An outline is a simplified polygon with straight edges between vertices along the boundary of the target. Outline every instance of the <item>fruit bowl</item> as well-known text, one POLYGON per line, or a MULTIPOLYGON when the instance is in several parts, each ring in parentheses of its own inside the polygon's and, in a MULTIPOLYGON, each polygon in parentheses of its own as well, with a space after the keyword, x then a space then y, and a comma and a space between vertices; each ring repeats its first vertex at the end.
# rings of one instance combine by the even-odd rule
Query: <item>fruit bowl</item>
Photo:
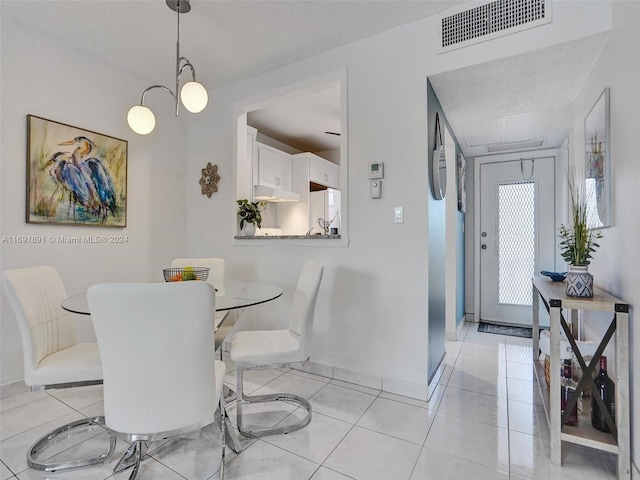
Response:
POLYGON ((163 269, 164 278, 166 282, 186 281, 197 280, 206 281, 210 272, 210 268, 206 267, 185 267, 183 268, 167 268, 163 269))

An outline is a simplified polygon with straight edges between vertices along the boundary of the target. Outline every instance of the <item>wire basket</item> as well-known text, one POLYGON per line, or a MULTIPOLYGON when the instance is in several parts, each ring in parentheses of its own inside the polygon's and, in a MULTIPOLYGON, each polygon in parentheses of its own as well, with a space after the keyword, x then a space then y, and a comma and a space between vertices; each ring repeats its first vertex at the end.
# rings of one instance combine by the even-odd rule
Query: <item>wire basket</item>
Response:
POLYGON ((184 268, 167 268, 163 269, 164 278, 166 282, 186 281, 197 280, 206 281, 210 272, 210 268, 206 267, 186 267, 184 268))

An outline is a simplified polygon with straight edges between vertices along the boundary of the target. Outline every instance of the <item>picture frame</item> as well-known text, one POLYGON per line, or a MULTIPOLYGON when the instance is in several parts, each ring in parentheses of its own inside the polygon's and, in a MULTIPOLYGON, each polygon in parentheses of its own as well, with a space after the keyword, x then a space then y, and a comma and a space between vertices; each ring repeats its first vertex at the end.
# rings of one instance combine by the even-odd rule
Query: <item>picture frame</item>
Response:
POLYGON ((118 138, 32 115, 27 115, 27 174, 26 197, 26 222, 40 224, 73 225, 111 227, 125 227, 127 215, 127 179, 128 141, 118 138))
POLYGON ((606 87, 584 119, 585 147, 585 197, 587 204, 587 224, 590 229, 606 228, 611 226, 611 159, 610 152, 611 148, 610 137, 610 90, 606 87))
POLYGON ((457 157, 457 178, 458 194, 457 198, 458 202, 458 210, 462 213, 466 213, 466 160, 462 153, 459 153, 457 157))

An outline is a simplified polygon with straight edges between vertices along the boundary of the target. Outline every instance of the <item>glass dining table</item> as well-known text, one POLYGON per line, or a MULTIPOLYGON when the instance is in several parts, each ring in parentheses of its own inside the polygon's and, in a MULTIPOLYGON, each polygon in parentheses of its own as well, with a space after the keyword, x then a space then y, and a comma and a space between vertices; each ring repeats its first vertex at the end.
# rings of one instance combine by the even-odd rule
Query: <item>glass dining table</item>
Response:
MULTIPOLYGON (((216 293, 216 312, 245 308, 257 305, 271 301, 281 296, 283 292, 281 288, 271 284, 251 281, 223 280, 215 283, 216 293)), ((87 315, 91 314, 87 300, 86 292, 82 292, 71 296, 64 299, 61 305, 63 309, 73 313, 87 315)))
MULTIPOLYGON (((281 296, 283 292, 281 288, 274 285, 260 282, 228 280, 215 281, 216 297, 216 312, 233 310, 250 307, 272 301, 281 296)), ((85 291, 68 297, 62 301, 61 305, 64 310, 81 315, 91 315, 85 291)), ((230 419, 227 415, 225 419, 227 444, 235 453, 240 453, 241 449, 239 440, 232 427, 230 419)), ((225 385, 225 400, 230 401, 235 397, 235 393, 225 385)), ((222 316, 215 325, 216 331, 228 316, 222 316)))

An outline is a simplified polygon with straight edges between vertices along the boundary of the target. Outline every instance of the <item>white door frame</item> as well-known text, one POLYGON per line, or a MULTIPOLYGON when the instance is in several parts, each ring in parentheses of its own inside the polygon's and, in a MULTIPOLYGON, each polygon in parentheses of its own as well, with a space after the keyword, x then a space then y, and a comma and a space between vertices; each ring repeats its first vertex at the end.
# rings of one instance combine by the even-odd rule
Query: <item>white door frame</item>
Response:
MULTIPOLYGON (((518 160, 522 158, 534 158, 555 157, 557 160, 559 156, 559 149, 547 149, 543 150, 530 151, 478 157, 474 157, 474 231, 474 243, 473 247, 474 255, 474 322, 478 323, 480 320, 480 242, 481 235, 480 214, 480 165, 484 163, 492 163, 518 160)), ((555 164, 556 174, 556 178, 563 178, 558 175, 562 162, 556 161, 555 164)), ((558 196, 558 190, 554 193, 558 196)), ((556 203, 556 208, 558 207, 558 203, 556 203)))
POLYGON ((447 174, 446 193, 444 198, 445 206, 445 320, 446 339, 454 341, 458 339, 457 310, 457 264, 458 260, 457 255, 457 195, 457 158, 455 141, 444 121, 442 126, 446 160, 446 170, 447 174))

